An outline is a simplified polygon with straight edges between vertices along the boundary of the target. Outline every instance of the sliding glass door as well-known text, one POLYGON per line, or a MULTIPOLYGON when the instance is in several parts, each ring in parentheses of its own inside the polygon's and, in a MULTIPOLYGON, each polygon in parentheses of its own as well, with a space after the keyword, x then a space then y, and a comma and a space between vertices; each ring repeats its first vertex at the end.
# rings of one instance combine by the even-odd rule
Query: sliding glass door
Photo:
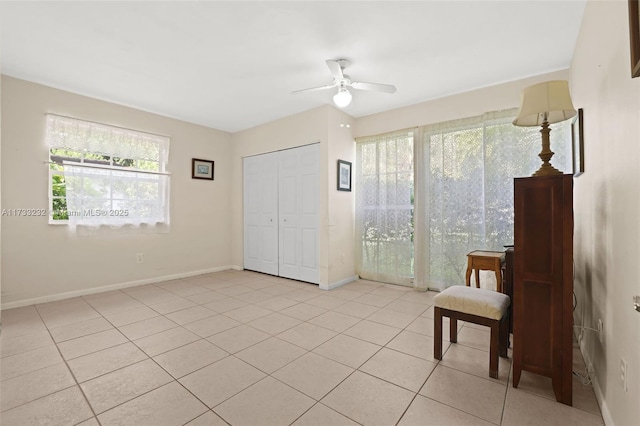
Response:
MULTIPOLYGON (((386 282, 438 289, 465 282, 466 254, 474 250, 504 250, 504 245, 513 244, 513 178, 531 175, 541 164, 538 154, 541 148, 539 128, 514 127, 511 123, 518 110, 514 109, 414 129, 358 139, 355 170, 357 273, 364 278, 386 282)), ((552 126, 551 147, 555 151, 552 164, 566 173, 572 173, 570 121, 552 126)), ((492 274, 486 274, 487 284, 496 283, 492 274)))
POLYGON ((362 278, 411 286, 413 274, 413 133, 407 131, 370 138, 357 144, 356 165, 356 246, 357 272, 362 278))
MULTIPOLYGON (((466 254, 474 250, 504 251, 504 245, 513 244, 513 178, 531 175, 542 164, 537 155, 541 148, 541 139, 538 127, 528 128, 516 127, 511 124, 517 110, 510 110, 423 128, 423 147, 425 167, 425 192, 422 205, 416 208, 429 213, 424 215, 426 229, 429 235, 428 244, 428 256, 421 257, 420 261, 428 262, 428 286, 439 290, 457 284, 464 284, 467 264, 466 254)), ((570 125, 567 121, 556 126, 552 132, 552 146, 556 153, 552 162, 561 170, 571 174, 570 125)), ((495 279, 490 272, 481 277, 483 284, 486 277, 490 286, 495 285, 495 279)))

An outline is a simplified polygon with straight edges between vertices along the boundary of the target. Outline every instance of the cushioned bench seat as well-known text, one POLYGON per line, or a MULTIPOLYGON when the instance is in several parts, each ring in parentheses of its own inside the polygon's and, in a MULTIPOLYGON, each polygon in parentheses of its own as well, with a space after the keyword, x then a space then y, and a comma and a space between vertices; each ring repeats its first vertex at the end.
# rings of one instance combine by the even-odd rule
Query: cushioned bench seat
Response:
POLYGON ((464 286, 451 286, 434 297, 434 358, 442 360, 442 316, 450 317, 450 343, 457 343, 457 319, 490 327, 491 331, 490 352, 490 362, 489 375, 493 378, 498 378, 498 352, 501 357, 507 357, 508 335, 508 308, 510 304, 510 298, 504 294, 489 290, 464 286))

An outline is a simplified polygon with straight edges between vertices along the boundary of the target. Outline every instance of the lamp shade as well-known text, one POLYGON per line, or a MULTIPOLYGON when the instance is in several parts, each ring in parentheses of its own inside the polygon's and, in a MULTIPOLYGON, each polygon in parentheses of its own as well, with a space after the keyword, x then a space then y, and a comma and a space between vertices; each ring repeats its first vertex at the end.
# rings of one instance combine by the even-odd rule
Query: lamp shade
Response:
POLYGON ((340 87, 337 93, 334 95, 333 100, 336 105, 337 106, 341 108, 348 106, 351 103, 352 97, 351 93, 346 88, 342 87, 340 87))
POLYGON ((557 80, 555 81, 549 81, 534 85, 524 89, 521 95, 521 106, 518 114, 513 124, 517 126, 539 126, 546 120, 550 124, 566 120, 576 115, 576 111, 572 103, 569 91, 568 82, 563 80, 557 80))

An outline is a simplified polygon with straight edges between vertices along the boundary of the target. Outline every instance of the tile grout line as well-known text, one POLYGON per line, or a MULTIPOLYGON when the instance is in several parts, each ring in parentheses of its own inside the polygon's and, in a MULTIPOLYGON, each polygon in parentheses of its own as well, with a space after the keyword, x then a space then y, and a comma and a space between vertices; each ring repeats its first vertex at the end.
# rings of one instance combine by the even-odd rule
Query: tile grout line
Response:
MULTIPOLYGON (((142 352, 147 358, 147 359, 139 361, 117 369, 108 372, 102 375, 95 377, 101 377, 116 371, 118 371, 133 365, 143 362, 147 360, 151 360, 153 362, 160 368, 167 373, 170 378, 171 376, 171 381, 135 396, 134 398, 128 400, 114 406, 100 413, 103 414, 138 398, 149 393, 175 382, 186 390, 194 397, 199 401, 209 410, 208 406, 187 389, 170 373, 165 369, 154 359, 135 343, 135 342, 125 335, 106 318, 103 316, 104 319, 108 322, 126 338, 128 342, 132 344, 142 352)), ((92 407, 90 403, 89 405, 94 413, 94 416, 101 426, 101 423, 92 407)), ((170 329, 171 330, 181 326, 178 324, 177 326, 170 329)), ((199 414, 196 418, 201 415, 207 413, 206 412, 199 414)), ((160 313, 160 316, 167 317, 160 313)), ((151 334, 153 335, 161 333, 162 332, 151 334)), ((149 337, 150 336, 145 336, 141 338, 149 337)), ((145 306, 149 306, 146 303, 145 306)), ((200 340, 206 340, 201 338, 200 340)), ((183 345, 179 347, 187 346, 183 345)), ((78 384, 78 387, 82 388, 78 384)), ((90 379, 93 380, 94 378, 90 379)), ((85 397, 86 400, 86 394, 85 397)), ((163 330, 166 331, 168 330, 163 330)), ((190 342, 193 343, 195 342, 190 342)), ((165 353, 167 352, 162 352, 165 353)), ((83 394, 84 396, 84 391, 83 394)))
MULTIPOLYGON (((314 400, 315 402, 312 406, 298 417, 298 418, 303 415, 308 411, 314 406, 318 404, 322 398, 323 398, 331 392, 336 388, 349 377, 355 373, 356 371, 360 371, 361 373, 368 374, 359 370, 359 368, 367 362, 380 351, 386 346, 382 346, 375 352, 357 368, 355 369, 347 376, 337 384, 330 390, 324 394, 320 400, 316 400, 315 398, 302 392, 286 383, 273 376, 272 374, 282 369, 294 362, 298 359, 307 354, 312 352, 313 349, 311 350, 297 346, 306 351, 304 353, 294 359, 293 359, 273 372, 273 373, 268 373, 264 371, 259 369, 259 368, 248 363, 247 364, 267 375, 265 377, 241 390, 234 394, 230 396, 226 399, 222 401, 218 404, 215 406, 218 406, 242 392, 243 392, 248 389, 260 382, 264 380, 268 377, 270 377, 275 380, 292 389, 295 391, 300 393, 314 400)), ((310 323, 308 321, 315 318, 328 312, 334 312, 330 309, 328 309, 323 313, 318 315, 301 322, 301 324, 303 323, 307 323, 327 329, 325 328, 316 324, 310 323)), ((283 340, 277 337, 278 333, 276 334, 271 334, 269 338, 265 339, 266 341, 270 338, 277 338, 277 339, 285 342, 291 344, 291 343, 283 340)), ((264 340, 260 342, 256 342, 255 344, 243 349, 241 351, 235 352, 237 353, 243 351, 264 341, 264 340)), ((211 408, 211 412, 212 411, 220 417, 222 418, 222 416, 221 416, 215 412, 214 408, 211 408)), ((306 301, 300 301, 295 305, 291 306, 295 306, 305 302, 306 301)), ((250 327, 252 326, 251 325, 247 323, 243 323, 240 325, 246 325, 250 327)), ((354 324, 354 326, 363 320, 364 319, 358 318, 359 319, 358 323, 354 324)), ((292 328, 294 328, 298 325, 295 326, 281 332, 282 333, 292 328)), ((236 357, 235 358, 240 360, 241 361, 246 363, 247 362, 243 360, 236 357)), ((326 343, 326 341, 316 346, 316 347, 320 346, 324 343, 326 343)), ((271 311, 274 313, 281 313, 278 311, 271 311)), ((314 354, 318 356, 322 356, 322 355, 314 353, 314 354)), ((326 358, 334 362, 338 362, 337 361, 326 358)), ((341 333, 337 333, 335 337, 338 335, 343 334, 341 333)), ((379 311, 382 307, 377 307, 379 311)), ((263 330, 256 329, 259 331, 264 332, 263 330)), ((335 330, 328 329, 329 330, 335 332, 335 330)), ((399 333, 398 333, 393 337, 395 338, 399 333)), ((230 354, 231 357, 235 354, 230 354)), ((257 306, 259 305, 252 304, 252 305, 257 306)), ((320 308, 325 309, 327 308, 320 307, 320 308)), ((345 414, 339 413, 343 416, 345 414)), ((332 339, 333 337, 332 338, 327 340, 328 341, 332 339)), ((298 419, 294 419, 294 423, 296 420, 298 419)), ((261 317, 260 317, 256 319, 263 318, 261 317)), ((346 367, 353 368, 349 366, 348 366, 346 367)), ((300 319, 296 318, 294 318, 298 320, 300 319)), ((348 418, 350 417, 346 416, 344 416, 348 418)), ((222 419, 226 422, 224 418, 222 419)), ((308 299, 306 300, 310 300, 312 299, 308 299)), ((255 329, 255 327, 251 327, 253 328, 255 329)), ((390 341, 394 339, 392 337, 392 339, 390 341)), ((345 364, 339 363, 343 365, 345 364)), ((183 384, 179 382, 181 385, 183 384)), ((329 408, 331 409, 331 407, 327 407, 329 408)), ((296 346, 298 345, 293 344, 296 346)), ((332 409, 334 412, 335 410, 332 409)), ((337 307, 341 305, 336 306, 337 307)), ((205 406, 207 406, 206 403, 205 406)), ((287 296, 282 296, 285 297, 287 296)), ((349 302, 344 302, 347 303, 349 302)), ((393 302, 388 302, 391 303, 393 302)), ((386 306, 389 304, 385 305, 386 306)), ((311 305, 314 306, 316 305, 311 305)), ((271 314, 266 314, 269 315, 271 314)), ((240 326, 239 324, 238 327, 240 326)), ((402 331, 401 329, 400 332, 402 331)), ((271 333, 266 333, 269 334, 271 333)), ((353 336, 348 336, 351 337, 353 336)), ((362 339, 357 339, 360 340, 362 339)), ((370 343, 372 342, 367 342, 370 343)), ((322 357, 325 358, 327 357, 322 357)), ((211 365, 213 364, 208 364, 211 365)), ((206 367, 201 367, 204 368, 206 367)), ((376 376, 371 376, 374 377, 376 376)))
MULTIPOLYGON (((80 385, 74 373, 70 367, 67 360, 66 360, 51 333, 49 328, 44 321, 37 307, 34 306, 38 315, 45 326, 60 356, 68 371, 71 375, 75 383, 75 385, 81 393, 83 397, 85 402, 91 411, 98 424, 101 425, 100 421, 98 420, 97 415, 93 407, 90 403, 84 391, 80 385)), ((89 419, 91 418, 83 420, 84 421, 91 420, 89 419)))

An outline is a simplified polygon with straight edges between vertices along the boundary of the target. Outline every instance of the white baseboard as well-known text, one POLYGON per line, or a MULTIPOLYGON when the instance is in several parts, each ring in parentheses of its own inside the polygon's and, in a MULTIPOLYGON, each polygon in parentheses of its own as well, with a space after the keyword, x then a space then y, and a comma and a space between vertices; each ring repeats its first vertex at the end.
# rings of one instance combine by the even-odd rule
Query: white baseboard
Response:
POLYGON ((320 287, 321 289, 326 290, 331 290, 337 288, 341 286, 357 280, 359 279, 359 277, 354 275, 355 276, 348 277, 342 280, 332 283, 329 284, 326 288, 320 287))
POLYGON ((0 309, 2 310, 26 306, 60 300, 75 297, 99 293, 133 287, 141 285, 149 284, 200 275, 232 269, 238 269, 234 266, 224 266, 220 267, 206 269, 162 276, 151 278, 91 288, 78 290, 51 295, 21 300, 2 304, 0 309))
POLYGON ((605 400, 604 401, 604 397, 601 386, 599 384, 597 376, 595 373, 592 360, 590 358, 585 348, 585 339, 583 339, 579 346, 582 355, 585 362, 585 365, 589 367, 591 381, 597 401, 600 407, 601 414, 603 418, 605 425, 610 426, 614 426, 614 422, 605 400))

